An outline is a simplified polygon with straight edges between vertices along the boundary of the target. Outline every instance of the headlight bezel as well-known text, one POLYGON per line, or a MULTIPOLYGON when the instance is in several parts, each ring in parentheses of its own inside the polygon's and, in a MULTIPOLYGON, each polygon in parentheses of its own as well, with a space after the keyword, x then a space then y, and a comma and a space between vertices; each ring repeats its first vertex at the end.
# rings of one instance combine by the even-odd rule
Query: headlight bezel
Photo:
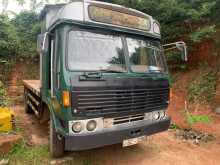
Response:
POLYGON ((80 133, 83 129, 83 124, 79 121, 77 121, 73 123, 72 126, 72 131, 75 133, 80 133), (76 124, 80 125, 80 129, 78 130, 74 129, 74 126, 78 125, 76 124))
POLYGON ((161 34, 161 30, 159 22, 155 21, 153 23, 153 32, 156 34, 160 35, 161 34))

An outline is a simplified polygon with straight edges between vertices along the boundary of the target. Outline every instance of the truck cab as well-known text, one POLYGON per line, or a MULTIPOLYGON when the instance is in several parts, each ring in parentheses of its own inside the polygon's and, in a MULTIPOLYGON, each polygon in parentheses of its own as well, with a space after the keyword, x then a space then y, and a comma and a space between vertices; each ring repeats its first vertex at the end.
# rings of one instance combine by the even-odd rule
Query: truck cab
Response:
MULTIPOLYGON (((24 80, 26 112, 34 112, 43 124, 50 120, 50 149, 52 156, 59 157, 63 155, 64 151, 74 151, 85 150, 120 143, 124 146, 135 144, 144 139, 145 137, 168 129, 170 124, 170 118, 166 113, 169 103, 169 97, 170 89, 169 76, 163 48, 161 41, 160 26, 158 22, 149 15, 143 13, 136 10, 113 4, 87 0, 82 1, 76 1, 67 4, 51 5, 46 5, 41 14, 42 26, 41 33, 38 38, 38 49, 40 56, 40 80, 24 80)), ((185 45, 178 44, 181 50, 185 53, 185 45)))

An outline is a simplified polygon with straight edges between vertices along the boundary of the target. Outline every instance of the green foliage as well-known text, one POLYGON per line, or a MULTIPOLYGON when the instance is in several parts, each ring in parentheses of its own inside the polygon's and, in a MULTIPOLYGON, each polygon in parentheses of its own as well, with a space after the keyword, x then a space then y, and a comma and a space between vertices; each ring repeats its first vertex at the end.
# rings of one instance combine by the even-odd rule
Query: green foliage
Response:
POLYGON ((166 59, 168 62, 177 61, 181 61, 181 57, 180 52, 174 51, 169 51, 171 52, 167 52, 166 55, 166 59))
POLYGON ((209 72, 209 73, 204 74, 196 77, 196 78, 191 84, 188 89, 188 100, 191 102, 207 102, 211 101, 215 93, 217 82, 217 74, 213 72, 209 72))
POLYGON ((6 91, 4 86, 2 82, 0 80, 0 107, 4 107, 8 105, 8 100, 6 95, 6 91))
POLYGON ((207 16, 209 16, 213 13, 211 13, 212 9, 216 4, 216 1, 214 0, 209 1, 199 0, 195 0, 197 1, 193 1, 190 3, 188 4, 192 5, 191 9, 189 5, 189 10, 187 12, 190 17, 191 15, 191 19, 194 21, 197 21, 207 16))
POLYGON ((18 56, 32 56, 36 55, 36 44, 37 36, 40 32, 40 23, 38 19, 38 15, 36 13, 32 12, 24 11, 26 12, 22 12, 16 16, 13 20, 11 20, 5 15, 0 15, 0 59, 13 57, 17 55, 18 56))
POLYGON ((220 0, 216 0, 216 4, 211 10, 211 14, 212 12, 211 16, 212 20, 213 20, 219 24, 220 22, 219 12, 220 10, 220 0))
POLYGON ((13 55, 16 54, 16 53, 18 49, 18 38, 17 33, 15 27, 11 24, 9 19, 8 17, 4 15, 0 15, 0 58, 8 58, 8 57, 13 55))
POLYGON ((12 149, 9 154, 5 156, 5 157, 9 159, 10 164, 33 164, 31 163, 38 164, 48 164, 48 159, 46 162, 45 157, 47 160, 49 156, 48 147, 47 145, 43 145, 31 147, 27 146, 27 145, 25 141, 26 140, 22 140, 22 141, 14 145, 12 149))
POLYGON ((212 120, 212 118, 206 115, 194 115, 192 114, 188 111, 186 111, 186 122, 191 125, 195 124, 196 123, 206 123, 206 124, 211 122, 212 120))
POLYGON ((153 16, 155 18, 161 23, 163 38, 166 41, 174 39, 181 36, 187 32, 187 31, 192 30, 194 30, 189 27, 191 27, 193 23, 199 22, 204 19, 210 18, 213 14, 214 13, 219 13, 219 7, 216 7, 216 4, 219 4, 218 0, 198 0, 194 1, 184 0, 156 0, 152 1, 148 0, 102 0, 111 3, 115 3, 127 6, 136 9, 153 16))
POLYGON ((200 28, 196 31, 194 32, 190 35, 190 39, 191 41, 196 43, 200 42, 205 39, 211 38, 212 35, 216 32, 215 27, 215 25, 211 26, 207 26, 202 28, 200 28))
POLYGON ((177 125, 178 124, 173 123, 172 122, 169 128, 170 129, 176 130, 181 128, 177 125))
MULTIPOLYGON (((166 42, 171 41, 177 38, 181 38, 185 39, 188 38, 193 41, 198 42, 205 38, 209 37, 215 30, 214 26, 207 27, 201 28, 194 32, 195 28, 193 25, 198 24, 205 20, 206 21, 212 18, 217 22, 216 24, 220 22, 219 18, 220 0, 195 0, 191 1, 187 0, 156 0, 152 1, 148 0, 100 0, 102 1, 124 5, 128 7, 134 8, 148 14, 153 16, 155 18, 161 23, 163 39, 165 43, 166 42), (186 36, 184 35, 190 33, 190 37, 186 36)), ((38 19, 38 15, 34 12, 46 2, 53 2, 48 0, 42 0, 38 1, 34 0, 31 0, 30 5, 31 10, 22 12, 14 17, 12 21, 6 16, 7 12, 1 15, 0 16, 0 58, 5 58, 12 57, 16 55, 23 56, 27 57, 36 55, 36 41, 37 35, 40 31, 40 24, 38 19)), ((19 4, 23 5, 28 2, 25 0, 13 0, 19 2, 19 4)), ((10 0, 6 0, 3 2, 7 2, 10 0)), ((59 0, 54 1, 59 3, 59 0)), ((67 2, 72 0, 66 0, 67 2)), ((7 10, 7 7, 4 9, 7 10)))
POLYGON ((18 54, 24 56, 32 56, 36 55, 36 44, 37 36, 40 32, 40 24, 38 20, 38 16, 37 14, 33 12, 29 12, 25 11, 26 12, 22 12, 18 15, 12 20, 12 24, 15 28, 16 26, 16 31, 18 35, 19 39, 19 50, 18 54))

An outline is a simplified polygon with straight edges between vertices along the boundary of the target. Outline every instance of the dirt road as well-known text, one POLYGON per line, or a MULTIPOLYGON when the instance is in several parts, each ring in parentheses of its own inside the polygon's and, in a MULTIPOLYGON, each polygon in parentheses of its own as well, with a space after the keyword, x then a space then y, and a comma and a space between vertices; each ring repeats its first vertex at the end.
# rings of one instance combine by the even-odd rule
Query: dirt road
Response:
MULTIPOLYGON (((145 165, 149 164, 156 165, 220 165, 220 159, 219 155, 220 151, 220 141, 219 139, 206 143, 202 143, 199 145, 194 144, 192 141, 185 141, 180 139, 175 136, 175 130, 169 130, 169 131, 154 135, 150 137, 145 141, 138 145, 126 148, 122 148, 121 145, 115 145, 92 150, 88 151, 77 152, 71 153, 66 153, 66 157, 70 158, 72 163, 75 162, 75 164, 85 164, 86 161, 87 164, 114 165, 132 165, 136 164, 141 165, 145 165)), ((40 125, 34 115, 29 115, 25 114, 22 105, 17 105, 13 107, 19 120, 19 127, 23 128, 23 133, 26 138, 31 145, 44 145, 48 143, 48 137, 47 126, 43 125, 40 125)))

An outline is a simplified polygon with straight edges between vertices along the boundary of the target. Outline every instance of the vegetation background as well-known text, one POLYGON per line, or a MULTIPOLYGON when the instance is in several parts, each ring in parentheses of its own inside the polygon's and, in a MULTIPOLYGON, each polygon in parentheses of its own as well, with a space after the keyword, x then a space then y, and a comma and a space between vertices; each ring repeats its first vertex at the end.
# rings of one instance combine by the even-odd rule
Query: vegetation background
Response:
MULTIPOLYGON (((166 56, 169 63, 169 67, 172 69, 184 69, 188 68, 190 63, 194 65, 199 65, 198 58, 193 60, 193 52, 200 48, 200 43, 208 41, 219 43, 220 43, 220 38, 214 41, 213 37, 219 29, 220 19, 219 15, 220 11, 220 0, 153 0, 155 1, 147 0, 101 0, 103 1, 122 5, 139 10, 150 15, 151 15, 161 23, 163 43, 166 43, 179 40, 183 40, 187 43, 189 50, 189 63, 182 63, 179 55, 174 53, 166 56)), ((38 59, 36 48, 37 35, 40 33, 40 27, 39 12, 46 3, 70 2, 72 0, 0 0, 0 3, 2 7, 2 11, 0 11, 0 67, 9 68, 10 70, 10 64, 16 59, 38 59), (14 3, 18 3, 21 7, 28 3, 30 9, 22 10, 19 14, 9 10, 8 9, 9 2, 14 3)), ((194 86, 189 89, 196 95, 205 93, 206 91, 196 90, 194 86)), ((0 73, 0 82, 5 78, 4 73, 0 73)), ((189 97, 193 101, 194 95, 189 97)), ((201 55, 202 62, 206 62, 203 58, 201 55)), ((0 92, 2 87, 4 85, 0 85, 0 92)))
MULTIPOLYGON (((147 0, 102 0, 104 1, 119 4, 136 9, 153 16, 161 23, 163 39, 164 43, 178 39, 182 39, 191 44, 200 42, 204 39, 210 37, 211 34, 215 32, 216 27, 220 20, 218 14, 220 10, 220 0, 153 0, 155 1, 147 0)), ((36 42, 37 34, 40 33, 40 22, 38 18, 40 10, 44 4, 54 2, 58 2, 61 0, 40 0, 42 1, 34 0, 0 0, 0 3, 2 3, 3 8, 0 14, 0 61, 11 58, 18 57, 33 57, 37 55, 36 50, 36 42), (21 6, 30 1, 30 6, 29 10, 25 10, 17 14, 12 11, 8 11, 7 8, 9 1, 17 1, 21 6), (8 17, 12 15, 12 19, 8 17)), ((64 0, 67 2, 69 0, 64 0)))

